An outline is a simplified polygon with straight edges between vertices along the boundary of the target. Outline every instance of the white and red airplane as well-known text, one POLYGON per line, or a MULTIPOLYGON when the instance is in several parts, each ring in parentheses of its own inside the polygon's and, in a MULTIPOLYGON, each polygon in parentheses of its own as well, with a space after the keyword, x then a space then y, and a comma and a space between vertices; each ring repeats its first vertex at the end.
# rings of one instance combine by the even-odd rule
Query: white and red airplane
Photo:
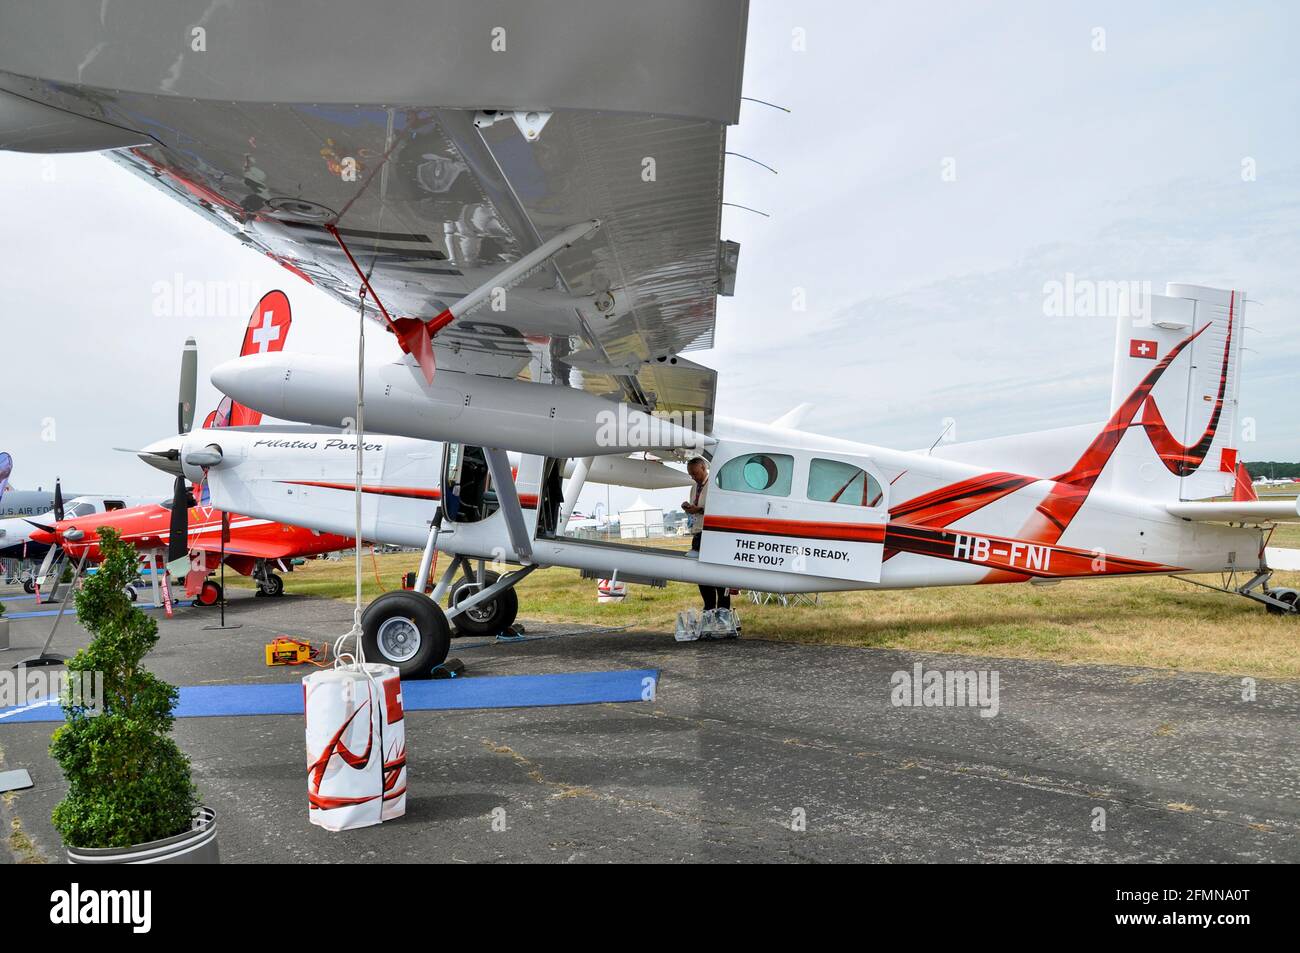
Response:
MULTIPOLYGON (((1296 518, 1295 500, 1250 500, 1236 461, 1235 424, 1245 296, 1232 291, 1173 284, 1119 334, 1110 419, 1093 426, 909 453, 715 415, 716 373, 685 355, 712 346, 718 296, 733 293, 740 246, 721 237, 728 126, 740 122, 747 8, 744 0, 634 2, 404 6, 400 19, 340 1, 322 0, 320 42, 296 46, 291 22, 264 23, 265 9, 227 10, 225 28, 242 38, 238 57, 205 60, 203 69, 166 69, 176 59, 133 56, 129 21, 68 0, 54 0, 59 15, 18 17, 0 37, 0 147, 45 153, 98 149, 216 225, 392 333, 404 356, 366 376, 366 426, 376 432, 445 443, 438 519, 429 526, 428 501, 365 493, 365 535, 425 545, 422 575, 436 549, 455 555, 434 593, 441 598, 468 559, 479 560, 475 591, 445 611, 419 592, 385 594, 366 610, 370 647, 409 674, 426 671, 446 654, 449 623, 490 610, 509 618, 514 583, 538 566, 567 566, 625 581, 668 579, 781 591, 1037 582, 1137 574, 1230 572, 1228 589, 1294 615, 1295 592, 1271 587, 1263 544, 1273 521, 1296 518), (570 538, 559 531, 591 467, 647 449, 680 460, 697 452, 713 459, 700 558, 570 538), (510 35, 509 53, 464 38, 510 35), (489 583, 483 559, 519 566, 489 583), (325 50, 347 50, 324 71, 310 69, 325 50), (410 63, 410 69, 375 72, 375 61, 410 63)), ((235 439, 198 430, 176 458, 192 480, 209 475, 214 501, 236 512, 351 534, 351 466, 294 471, 290 458, 226 452, 235 439)), ((213 382, 236 401, 278 417, 336 428, 355 415, 355 365, 348 359, 283 353, 253 355, 214 372, 213 382)), ((160 0, 144 0, 159 31, 183 35, 185 13, 160 0)))
MULTIPOLYGON (((377 438, 370 466, 387 482, 428 484, 432 471, 443 469, 439 498, 459 498, 456 513, 443 506, 440 527, 430 534, 430 496, 367 488, 364 511, 365 534, 405 545, 428 545, 457 557, 518 564, 522 568, 500 579, 481 577, 484 601, 467 606, 464 592, 450 604, 453 622, 475 607, 499 624, 517 609, 509 586, 537 566, 568 566, 598 577, 633 582, 667 580, 785 592, 1011 583, 1043 584, 1074 578, 1213 573, 1242 574, 1242 582, 1224 586, 1279 612, 1296 613, 1296 591, 1271 587, 1263 550, 1273 523, 1300 518, 1295 499, 1258 501, 1236 453, 1235 434, 1244 298, 1239 292, 1172 284, 1150 302, 1152 321, 1119 320, 1110 419, 1096 424, 908 453, 765 424, 719 418, 708 435, 638 418, 641 412, 565 388, 465 375, 443 369, 429 386, 413 363, 390 364, 369 382, 368 419, 380 429, 451 442, 452 455, 435 442, 419 475, 403 482, 377 438), (574 538, 556 530, 560 514, 576 500, 587 464, 620 459, 635 449, 711 456, 713 469, 699 557, 574 538), (499 451, 465 443, 470 438, 516 445, 522 452, 515 479, 499 451), (602 412, 627 425, 596 447, 602 412), (503 384, 520 396, 494 405, 503 384), (577 469, 563 487, 564 463, 577 458, 577 469)), ((239 512, 345 533, 353 520, 350 454, 322 455, 306 431, 296 454, 266 452, 249 436, 197 431, 179 447, 181 461, 222 459, 206 470, 186 462, 186 474, 207 480, 215 499, 239 512)), ((214 383, 241 401, 280 417, 324 422, 350 406, 353 369, 347 361, 289 352, 233 361, 214 371, 214 383)), ((432 651, 388 659, 413 674, 443 655, 440 620, 412 608, 415 593, 393 593, 371 605, 375 649, 385 655, 382 625, 395 617, 422 629, 432 651)), ((434 595, 446 595, 458 571, 453 560, 434 595)))

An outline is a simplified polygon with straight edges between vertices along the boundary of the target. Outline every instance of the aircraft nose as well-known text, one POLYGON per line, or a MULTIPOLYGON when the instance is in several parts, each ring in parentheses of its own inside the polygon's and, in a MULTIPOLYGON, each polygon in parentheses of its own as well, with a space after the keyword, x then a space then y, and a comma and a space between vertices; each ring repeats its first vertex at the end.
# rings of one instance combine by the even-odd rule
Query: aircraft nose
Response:
POLYGON ((56 541, 54 532, 47 528, 43 528, 34 523, 34 528, 29 535, 29 539, 34 542, 44 545, 53 545, 56 541))
POLYGON ((283 399, 283 386, 286 374, 290 369, 285 358, 276 352, 237 358, 217 366, 211 373, 211 381, 217 389, 237 402, 268 415, 278 417, 284 416, 283 399))
POLYGON ((181 474, 180 454, 184 439, 184 435, 174 435, 152 443, 136 453, 139 459, 156 468, 173 476, 181 474))

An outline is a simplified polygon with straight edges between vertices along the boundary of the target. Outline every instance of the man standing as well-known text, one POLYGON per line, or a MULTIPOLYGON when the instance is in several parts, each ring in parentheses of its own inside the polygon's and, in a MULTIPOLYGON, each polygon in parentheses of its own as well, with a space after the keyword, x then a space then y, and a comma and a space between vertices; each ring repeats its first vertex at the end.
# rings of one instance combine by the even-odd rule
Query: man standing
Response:
MULTIPOLYGON (((682 504, 682 509, 689 517, 688 527, 692 534, 691 555, 697 557, 700 549, 709 477, 709 463, 704 457, 696 456, 689 461, 687 471, 694 482, 689 500, 682 504)), ((731 609, 730 596, 725 587, 699 585, 699 589, 703 600, 705 611, 720 608, 731 609)))

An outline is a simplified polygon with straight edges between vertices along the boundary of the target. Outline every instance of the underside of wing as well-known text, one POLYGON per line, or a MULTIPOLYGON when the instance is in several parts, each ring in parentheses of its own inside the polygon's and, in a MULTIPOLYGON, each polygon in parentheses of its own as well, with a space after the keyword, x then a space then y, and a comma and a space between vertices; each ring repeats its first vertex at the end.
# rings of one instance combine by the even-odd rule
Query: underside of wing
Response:
MULTIPOLYGON (((480 306, 435 333, 432 356, 438 367, 573 386, 655 410, 712 414, 715 372, 679 356, 713 344, 716 297, 736 259, 719 251, 726 125, 737 119, 747 6, 737 0, 670 0, 654 5, 566 0, 545 4, 431 2, 363 7, 327 0, 292 22, 293 1, 253 15, 245 7, 179 2, 137 3, 135 16, 56 0, 61 16, 16 14, 0 44, 0 96, 27 115, 32 104, 96 126, 65 130, 56 121, 36 151, 56 151, 58 137, 121 147, 112 157, 258 251, 354 308, 368 280, 365 308, 379 320, 428 322, 477 289, 493 289, 480 306), (515 284, 495 288, 495 276, 570 227, 595 219, 600 230, 564 248, 515 284), (168 55, 151 62, 131 62, 125 51, 141 49, 138 30, 165 36, 175 29, 168 55), (206 50, 185 47, 195 22, 205 24, 206 50)), ((0 99, 0 147, 23 148, 5 140, 5 101, 0 99)))

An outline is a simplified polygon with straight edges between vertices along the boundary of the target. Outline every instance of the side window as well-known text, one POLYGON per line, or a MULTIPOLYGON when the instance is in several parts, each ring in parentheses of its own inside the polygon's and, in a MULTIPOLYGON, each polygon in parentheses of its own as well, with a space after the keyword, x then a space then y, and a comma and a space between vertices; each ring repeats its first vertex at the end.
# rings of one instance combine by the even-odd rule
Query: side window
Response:
POLYGON ((878 506, 883 496, 879 483, 862 469, 846 462, 815 458, 811 461, 809 473, 808 498, 813 501, 828 502, 869 507, 878 506))
POLYGON ((785 497, 790 495, 794 466, 793 458, 789 455, 756 453, 743 455, 730 460, 719 470, 716 480, 717 488, 724 490, 785 497))

